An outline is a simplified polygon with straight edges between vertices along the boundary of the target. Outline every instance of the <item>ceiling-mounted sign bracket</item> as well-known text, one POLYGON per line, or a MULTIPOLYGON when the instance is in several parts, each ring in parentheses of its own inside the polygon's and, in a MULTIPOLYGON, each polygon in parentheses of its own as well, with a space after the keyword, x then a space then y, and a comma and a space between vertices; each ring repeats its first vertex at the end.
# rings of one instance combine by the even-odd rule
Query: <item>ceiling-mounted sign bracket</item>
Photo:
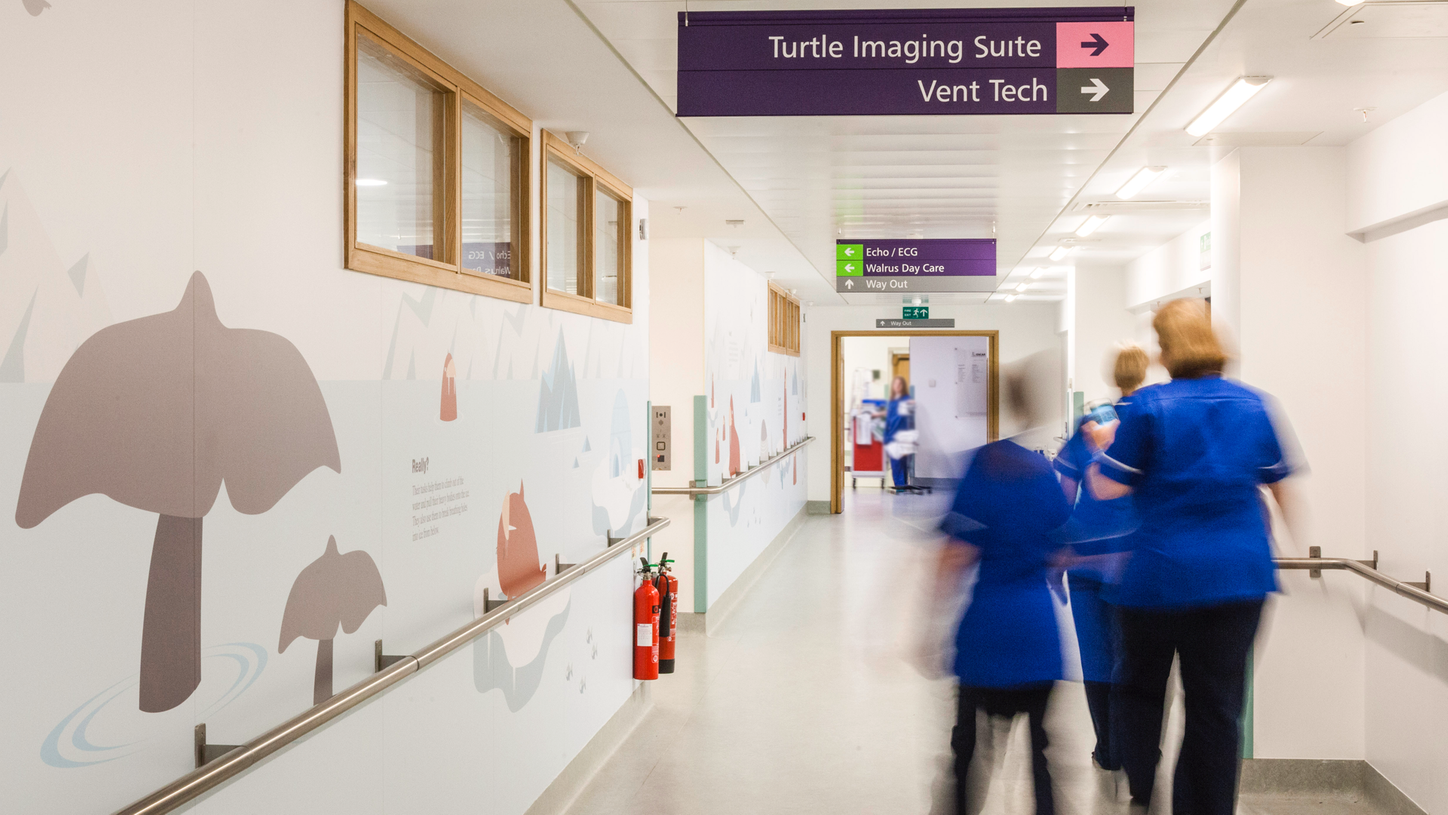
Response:
POLYGON ((1053 8, 775 11, 679 12, 677 116, 924 115, 1020 115, 1134 112, 1134 6, 1100 8, 1053 8))

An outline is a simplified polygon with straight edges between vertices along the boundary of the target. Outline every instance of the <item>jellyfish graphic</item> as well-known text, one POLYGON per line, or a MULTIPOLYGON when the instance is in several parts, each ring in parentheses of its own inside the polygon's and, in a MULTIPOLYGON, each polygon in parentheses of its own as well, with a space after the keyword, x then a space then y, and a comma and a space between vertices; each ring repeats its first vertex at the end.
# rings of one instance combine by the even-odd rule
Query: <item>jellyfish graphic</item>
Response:
POLYGON ((282 654, 297 637, 316 640, 318 644, 314 677, 314 704, 319 704, 333 695, 333 641, 339 627, 347 634, 355 633, 374 608, 386 605, 386 593, 375 561, 364 551, 339 552, 335 538, 330 536, 324 553, 299 573, 289 594, 282 620, 278 651, 282 654))
POLYGON ((208 281, 197 271, 175 310, 109 326, 89 337, 67 361, 50 392, 34 433, 17 503, 16 520, 20 528, 31 529, 73 500, 94 493, 159 516, 150 561, 140 653, 140 709, 145 712, 169 711, 184 702, 200 683, 202 519, 214 504, 224 481, 231 504, 242 514, 264 514, 311 471, 324 466, 340 473, 340 459, 332 423, 320 389, 304 358, 287 339, 266 331, 228 328, 219 321, 208 281))

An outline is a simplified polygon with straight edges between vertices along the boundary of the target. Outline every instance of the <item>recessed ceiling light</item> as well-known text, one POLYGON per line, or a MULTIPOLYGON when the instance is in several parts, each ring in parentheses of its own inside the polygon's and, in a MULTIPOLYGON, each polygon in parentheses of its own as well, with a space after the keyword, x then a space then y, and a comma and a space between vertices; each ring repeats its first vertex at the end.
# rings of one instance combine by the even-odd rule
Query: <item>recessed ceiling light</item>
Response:
POLYGON ((1360 4, 1365 0, 1335 0, 1340 4, 1346 6, 1355 6, 1360 4))
POLYGON ((1167 168, 1162 166, 1154 166, 1152 167, 1144 167, 1139 170, 1124 184, 1115 192, 1116 197, 1125 200, 1133 197, 1159 177, 1167 168))
POLYGON ((1071 251, 1072 247, 1066 246, 1057 246, 1049 255, 1049 259, 1052 261, 1060 261, 1071 251))
POLYGON ((1029 273, 1029 278, 1033 280, 1038 279, 1043 273, 1043 269, 1037 268, 1029 273))
POLYGON ((1016 298, 1016 294, 1011 294, 1005 297, 1005 302, 1009 303, 1013 302, 1016 298))
POLYGON ((355 180, 355 185, 359 187, 378 187, 387 185, 388 181, 381 179, 359 178, 355 180))
POLYGON ((1102 215, 1092 215, 1087 218, 1078 228, 1075 233, 1078 237, 1087 237, 1093 233, 1108 220, 1110 216, 1102 215))
POLYGON ((1187 126, 1186 131, 1191 135, 1200 137, 1211 131, 1261 90, 1271 81, 1272 77, 1240 77, 1235 83, 1218 97, 1212 104, 1187 126))
POLYGON ((1022 283, 1016 286, 1016 292, 1025 292, 1029 287, 1027 283, 1022 283))

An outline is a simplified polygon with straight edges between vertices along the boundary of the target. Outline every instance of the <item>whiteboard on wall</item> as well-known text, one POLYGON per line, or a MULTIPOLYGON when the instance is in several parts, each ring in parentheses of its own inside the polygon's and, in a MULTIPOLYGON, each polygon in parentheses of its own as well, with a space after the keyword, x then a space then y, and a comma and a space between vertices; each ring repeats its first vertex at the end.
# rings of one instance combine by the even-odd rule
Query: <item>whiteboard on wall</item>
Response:
POLYGON ((919 436, 914 476, 927 479, 956 479, 965 453, 986 443, 990 379, 989 338, 981 336, 919 336, 910 340, 911 383, 916 404, 915 421, 919 436))
POLYGON ((987 409, 988 351, 979 349, 957 347, 955 351, 956 357, 956 418, 962 418, 972 415, 985 415, 987 409))

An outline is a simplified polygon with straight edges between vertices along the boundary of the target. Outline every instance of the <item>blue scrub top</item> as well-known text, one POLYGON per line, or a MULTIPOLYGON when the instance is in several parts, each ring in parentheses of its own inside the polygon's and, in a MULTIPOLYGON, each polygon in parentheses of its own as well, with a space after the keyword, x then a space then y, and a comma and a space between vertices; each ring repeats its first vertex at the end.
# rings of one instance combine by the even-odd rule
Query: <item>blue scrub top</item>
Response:
POLYGON ((1141 524, 1131 539, 1132 554, 1113 599, 1117 604, 1136 608, 1187 609, 1262 598, 1277 588, 1269 538, 1270 528, 1259 485, 1276 482, 1292 472, 1263 397, 1238 383, 1215 376, 1176 380, 1135 392, 1132 409, 1123 418, 1111 447, 1099 457, 1102 475, 1133 488, 1141 524))
POLYGON ((911 429, 911 416, 899 413, 900 404, 911 397, 907 397, 889 400, 886 412, 886 425, 884 439, 886 443, 892 441, 895 434, 901 430, 911 429))
MULTIPOLYGON (((1078 482, 1078 491, 1070 523, 1062 531, 1062 541, 1070 544, 1077 553, 1083 555, 1098 555, 1124 551, 1126 538, 1136 527, 1138 522, 1134 498, 1129 496, 1111 501, 1102 501, 1095 498, 1085 486, 1084 476, 1091 462, 1092 456, 1079 427, 1087 421, 1083 418, 1076 432, 1063 447, 1053 462, 1053 467, 1061 476, 1078 482)), ((1129 397, 1116 402, 1115 408, 1119 418, 1125 417, 1133 406, 1129 397)), ((1082 571, 1082 576, 1102 580, 1103 576, 1082 571)))
POLYGON ((1051 533, 1067 521, 1071 512, 1047 459, 1006 439, 977 449, 961 482, 951 510, 942 523, 942 530, 953 539, 971 544, 980 549, 979 569, 973 595, 957 627, 955 671, 962 684, 973 687, 1008 688, 1062 679, 1063 667, 1055 611, 1046 579, 1050 557, 1061 547, 1051 533))

